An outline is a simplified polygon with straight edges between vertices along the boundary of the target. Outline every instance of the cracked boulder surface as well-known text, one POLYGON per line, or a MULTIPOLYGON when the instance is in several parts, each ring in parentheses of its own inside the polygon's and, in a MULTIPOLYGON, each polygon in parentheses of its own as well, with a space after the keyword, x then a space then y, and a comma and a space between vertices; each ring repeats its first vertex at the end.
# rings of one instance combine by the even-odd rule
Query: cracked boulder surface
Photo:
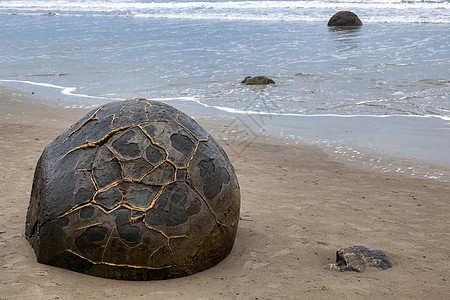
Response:
POLYGON ((26 236, 35 251, 38 262, 100 277, 129 280, 143 280, 164 279, 185 276, 214 266, 228 255, 233 247, 239 219, 240 201, 239 185, 233 168, 224 150, 202 127, 185 114, 166 104, 144 99, 131 99, 126 101, 110 103, 92 111, 59 136, 45 148, 36 166, 26 224, 26 236))

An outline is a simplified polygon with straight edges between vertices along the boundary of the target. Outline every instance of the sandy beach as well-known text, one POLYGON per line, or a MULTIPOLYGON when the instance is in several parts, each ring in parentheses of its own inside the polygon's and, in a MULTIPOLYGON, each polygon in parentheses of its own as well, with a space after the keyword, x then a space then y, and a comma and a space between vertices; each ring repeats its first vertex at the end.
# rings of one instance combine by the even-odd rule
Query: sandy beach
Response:
MULTIPOLYGON (((211 269, 183 278, 160 281, 134 282, 103 279, 37 263, 33 250, 24 237, 25 220, 35 165, 44 147, 88 111, 69 109, 45 101, 38 96, 0 88, 0 285, 0 299, 195 299, 445 299, 450 293, 450 183, 427 179, 419 179, 393 174, 367 171, 331 160, 320 148, 309 145, 287 145, 280 139, 258 138, 247 144, 219 140, 229 155, 238 175, 242 196, 241 217, 236 242, 231 254, 222 262, 211 269), (391 260, 393 268, 385 271, 369 267, 364 273, 331 271, 327 266, 334 261, 336 249, 352 245, 364 245, 370 248, 383 250, 391 260)), ((215 136, 227 128, 220 122, 198 119, 199 123, 215 136)))

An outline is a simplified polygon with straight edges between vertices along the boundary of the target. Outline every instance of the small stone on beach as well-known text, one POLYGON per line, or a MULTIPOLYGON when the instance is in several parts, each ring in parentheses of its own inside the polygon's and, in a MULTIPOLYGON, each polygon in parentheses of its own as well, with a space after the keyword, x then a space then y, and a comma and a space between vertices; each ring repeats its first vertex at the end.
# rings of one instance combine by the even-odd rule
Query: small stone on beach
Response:
POLYGON ((346 248, 338 249, 336 253, 336 262, 327 266, 331 269, 342 271, 340 272, 349 271, 364 272, 367 266, 377 267, 378 269, 385 270, 393 267, 392 266, 388 258, 382 250, 372 250, 364 246, 351 246, 346 248))

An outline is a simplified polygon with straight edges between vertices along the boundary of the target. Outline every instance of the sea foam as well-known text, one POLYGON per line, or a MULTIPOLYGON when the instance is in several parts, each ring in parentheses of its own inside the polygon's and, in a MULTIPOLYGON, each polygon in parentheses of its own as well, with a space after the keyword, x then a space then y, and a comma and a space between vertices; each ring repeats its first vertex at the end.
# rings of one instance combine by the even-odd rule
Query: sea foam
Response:
POLYGON ((321 22, 327 21, 331 14, 339 10, 355 10, 366 23, 450 23, 450 3, 444 0, 428 1, 377 0, 371 1, 358 0, 344 1, 210 1, 185 1, 181 2, 167 1, 60 1, 53 0, 46 1, 0 1, 0 14, 23 14, 27 15, 34 14, 84 16, 128 16, 143 18, 197 19, 240 20, 321 22))

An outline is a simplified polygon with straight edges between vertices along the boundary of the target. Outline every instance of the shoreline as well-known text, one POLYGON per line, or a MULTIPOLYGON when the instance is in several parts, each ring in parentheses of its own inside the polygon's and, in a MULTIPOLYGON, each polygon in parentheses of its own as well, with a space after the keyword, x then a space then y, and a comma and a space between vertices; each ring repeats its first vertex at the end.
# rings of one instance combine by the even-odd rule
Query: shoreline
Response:
MULTIPOLYGON (((241 188, 241 219, 234 248, 229 256, 215 267, 187 277, 162 281, 140 282, 118 281, 94 277, 37 263, 32 248, 24 238, 24 227, 34 169, 44 147, 78 119, 86 114, 87 110, 69 109, 39 102, 36 96, 0 88, 0 171, 1 175, 0 192, 0 267, 2 265, 0 299, 20 299, 32 297, 42 299, 67 299, 75 295, 92 299, 135 297, 151 297, 155 299, 248 299, 375 298, 441 299, 450 293, 448 252, 450 245, 448 235, 450 208, 450 184, 436 180, 412 178, 398 174, 369 171, 336 161, 316 145, 290 143, 283 138, 272 138, 263 131, 252 143, 241 143, 242 139, 228 140, 221 133, 231 130, 230 125, 214 118, 196 120, 215 137, 228 154, 237 174, 241 188), (369 268, 364 273, 340 272, 327 269, 327 265, 334 262, 336 250, 351 245, 361 245, 385 251, 394 267, 385 271, 369 268)), ((252 133, 247 129, 239 132, 240 136, 247 136, 252 133)))
MULTIPOLYGON (((417 178, 430 178, 450 182, 450 161, 446 158, 450 157, 450 122, 444 118, 410 115, 373 116, 369 115, 300 115, 254 114, 236 113, 230 110, 205 104, 192 97, 166 98, 149 99, 162 101, 186 113, 198 121, 212 122, 226 126, 233 126, 236 131, 248 131, 249 139, 262 141, 275 139, 293 145, 306 144, 318 146, 335 160, 359 168, 387 173, 398 173, 417 178)), ((30 101, 60 108, 64 114, 76 114, 81 111, 86 113, 97 106, 116 100, 111 100, 83 95, 75 98, 64 93, 48 94, 49 87, 38 85, 23 90, 7 87, 0 84, 0 89, 23 96, 30 101)), ((238 135, 223 131, 218 132, 221 138, 235 139, 238 135)), ((56 89, 73 89, 66 87, 59 87, 56 89)), ((56 88, 52 86, 50 91, 56 88)))
POLYGON ((294 146, 299 145, 307 145, 316 146, 328 154, 329 158, 356 168, 386 173, 397 173, 409 176, 413 178, 427 178, 450 182, 450 161, 446 158, 450 157, 450 139, 448 133, 450 129, 450 122, 437 117, 397 116, 384 117, 380 116, 291 116, 235 114, 198 104, 193 106, 191 101, 173 99, 165 102, 190 115, 200 122, 204 122, 223 126, 222 130, 216 130, 218 138, 234 141, 229 143, 245 144, 255 141, 286 144, 294 146))

